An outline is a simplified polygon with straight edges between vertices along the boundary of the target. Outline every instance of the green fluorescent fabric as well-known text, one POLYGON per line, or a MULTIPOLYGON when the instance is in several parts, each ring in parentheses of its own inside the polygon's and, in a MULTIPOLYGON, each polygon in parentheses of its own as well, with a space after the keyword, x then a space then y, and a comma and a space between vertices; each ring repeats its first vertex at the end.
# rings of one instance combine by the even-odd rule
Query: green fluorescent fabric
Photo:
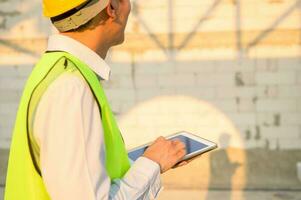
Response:
POLYGON ((57 77, 64 73, 71 73, 85 79, 89 85, 99 106, 104 133, 106 156, 105 161, 107 173, 111 179, 122 178, 130 167, 130 163, 128 157, 121 134, 111 110, 103 89, 95 73, 84 63, 72 55, 65 52, 53 52, 49 53, 45 53, 35 67, 28 79, 23 92, 19 106, 11 143, 6 182, 5 195, 5 200, 46 200, 50 198, 45 187, 40 169, 39 156, 39 147, 33 137, 32 130, 32 120, 37 106, 40 99, 47 88, 57 77))

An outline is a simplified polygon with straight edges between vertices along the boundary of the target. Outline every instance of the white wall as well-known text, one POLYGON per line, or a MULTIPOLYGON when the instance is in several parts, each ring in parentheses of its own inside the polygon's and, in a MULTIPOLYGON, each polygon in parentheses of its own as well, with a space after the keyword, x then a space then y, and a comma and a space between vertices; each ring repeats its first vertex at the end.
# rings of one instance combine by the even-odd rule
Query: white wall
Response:
MULTIPOLYGON (((173 1, 146 1, 138 0, 133 10, 127 30, 127 39, 124 45, 113 49, 107 59, 113 70, 111 80, 105 84, 107 94, 112 103, 112 107, 117 116, 128 147, 150 140, 159 135, 167 135, 178 130, 185 129, 220 142, 221 147, 231 146, 240 148, 301 149, 301 104, 300 9, 293 0, 278 0, 216 1, 215 7, 212 1, 183 0, 173 1), (171 31, 173 36, 172 51, 168 50, 171 31), (191 36, 185 47, 178 49, 189 35, 191 36), (229 136, 229 143, 222 140, 224 134, 229 136), (159 45, 149 34, 156 36, 159 45), (262 36, 258 43, 251 45, 262 36), (237 12, 239 4, 241 12, 237 12), (160 48, 160 44, 165 51, 160 48)), ((23 1, 11 0, 0 2, 0 147, 5 148, 9 146, 11 134, 19 99, 26 79, 39 56, 45 49, 47 35, 53 31, 48 22, 41 17, 40 1, 23 1)))

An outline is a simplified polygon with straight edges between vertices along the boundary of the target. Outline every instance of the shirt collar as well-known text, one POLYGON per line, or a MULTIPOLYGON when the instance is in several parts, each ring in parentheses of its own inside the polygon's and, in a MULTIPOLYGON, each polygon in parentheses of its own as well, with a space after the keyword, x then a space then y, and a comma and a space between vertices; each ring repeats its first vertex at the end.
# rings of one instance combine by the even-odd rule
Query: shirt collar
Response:
POLYGON ((92 50, 83 44, 69 37, 60 34, 56 34, 49 37, 48 42, 47 51, 64 51, 69 53, 75 56, 85 63, 101 78, 105 80, 109 80, 110 74, 110 68, 106 62, 97 54, 92 50))

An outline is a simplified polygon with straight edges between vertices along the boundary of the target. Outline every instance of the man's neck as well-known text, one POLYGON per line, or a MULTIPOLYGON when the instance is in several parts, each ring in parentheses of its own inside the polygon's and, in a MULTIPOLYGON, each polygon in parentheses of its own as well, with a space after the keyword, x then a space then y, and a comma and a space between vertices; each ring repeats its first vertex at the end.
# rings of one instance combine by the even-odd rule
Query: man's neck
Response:
POLYGON ((72 38, 83 44, 92 50, 96 53, 103 59, 105 59, 108 51, 111 46, 105 41, 105 37, 101 37, 101 35, 96 35, 95 33, 89 32, 69 32, 65 33, 59 33, 61 34, 72 38))

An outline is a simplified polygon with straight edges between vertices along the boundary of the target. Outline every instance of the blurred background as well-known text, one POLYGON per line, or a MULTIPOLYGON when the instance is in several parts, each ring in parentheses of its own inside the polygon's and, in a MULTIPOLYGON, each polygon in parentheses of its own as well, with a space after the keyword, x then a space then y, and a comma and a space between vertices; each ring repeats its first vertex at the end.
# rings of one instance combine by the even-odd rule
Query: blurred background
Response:
MULTIPOLYGON (((131 14, 126 32, 126 40, 123 45, 113 48, 106 59, 112 68, 111 80, 103 83, 126 142, 127 149, 151 141, 161 135, 166 136, 178 131, 185 130, 217 142, 220 148, 199 158, 187 166, 167 172, 162 178, 165 187, 160 196, 160 200, 172 199, 177 200, 221 199, 225 200, 266 199, 301 199, 301 168, 298 176, 297 163, 301 161, 301 0, 133 0, 131 14)), ((42 18, 41 0, 0 0, 0 184, 1 200, 4 187, 8 155, 12 131, 20 97, 27 78, 39 57, 45 50, 48 36, 56 32, 46 18, 42 18)))

